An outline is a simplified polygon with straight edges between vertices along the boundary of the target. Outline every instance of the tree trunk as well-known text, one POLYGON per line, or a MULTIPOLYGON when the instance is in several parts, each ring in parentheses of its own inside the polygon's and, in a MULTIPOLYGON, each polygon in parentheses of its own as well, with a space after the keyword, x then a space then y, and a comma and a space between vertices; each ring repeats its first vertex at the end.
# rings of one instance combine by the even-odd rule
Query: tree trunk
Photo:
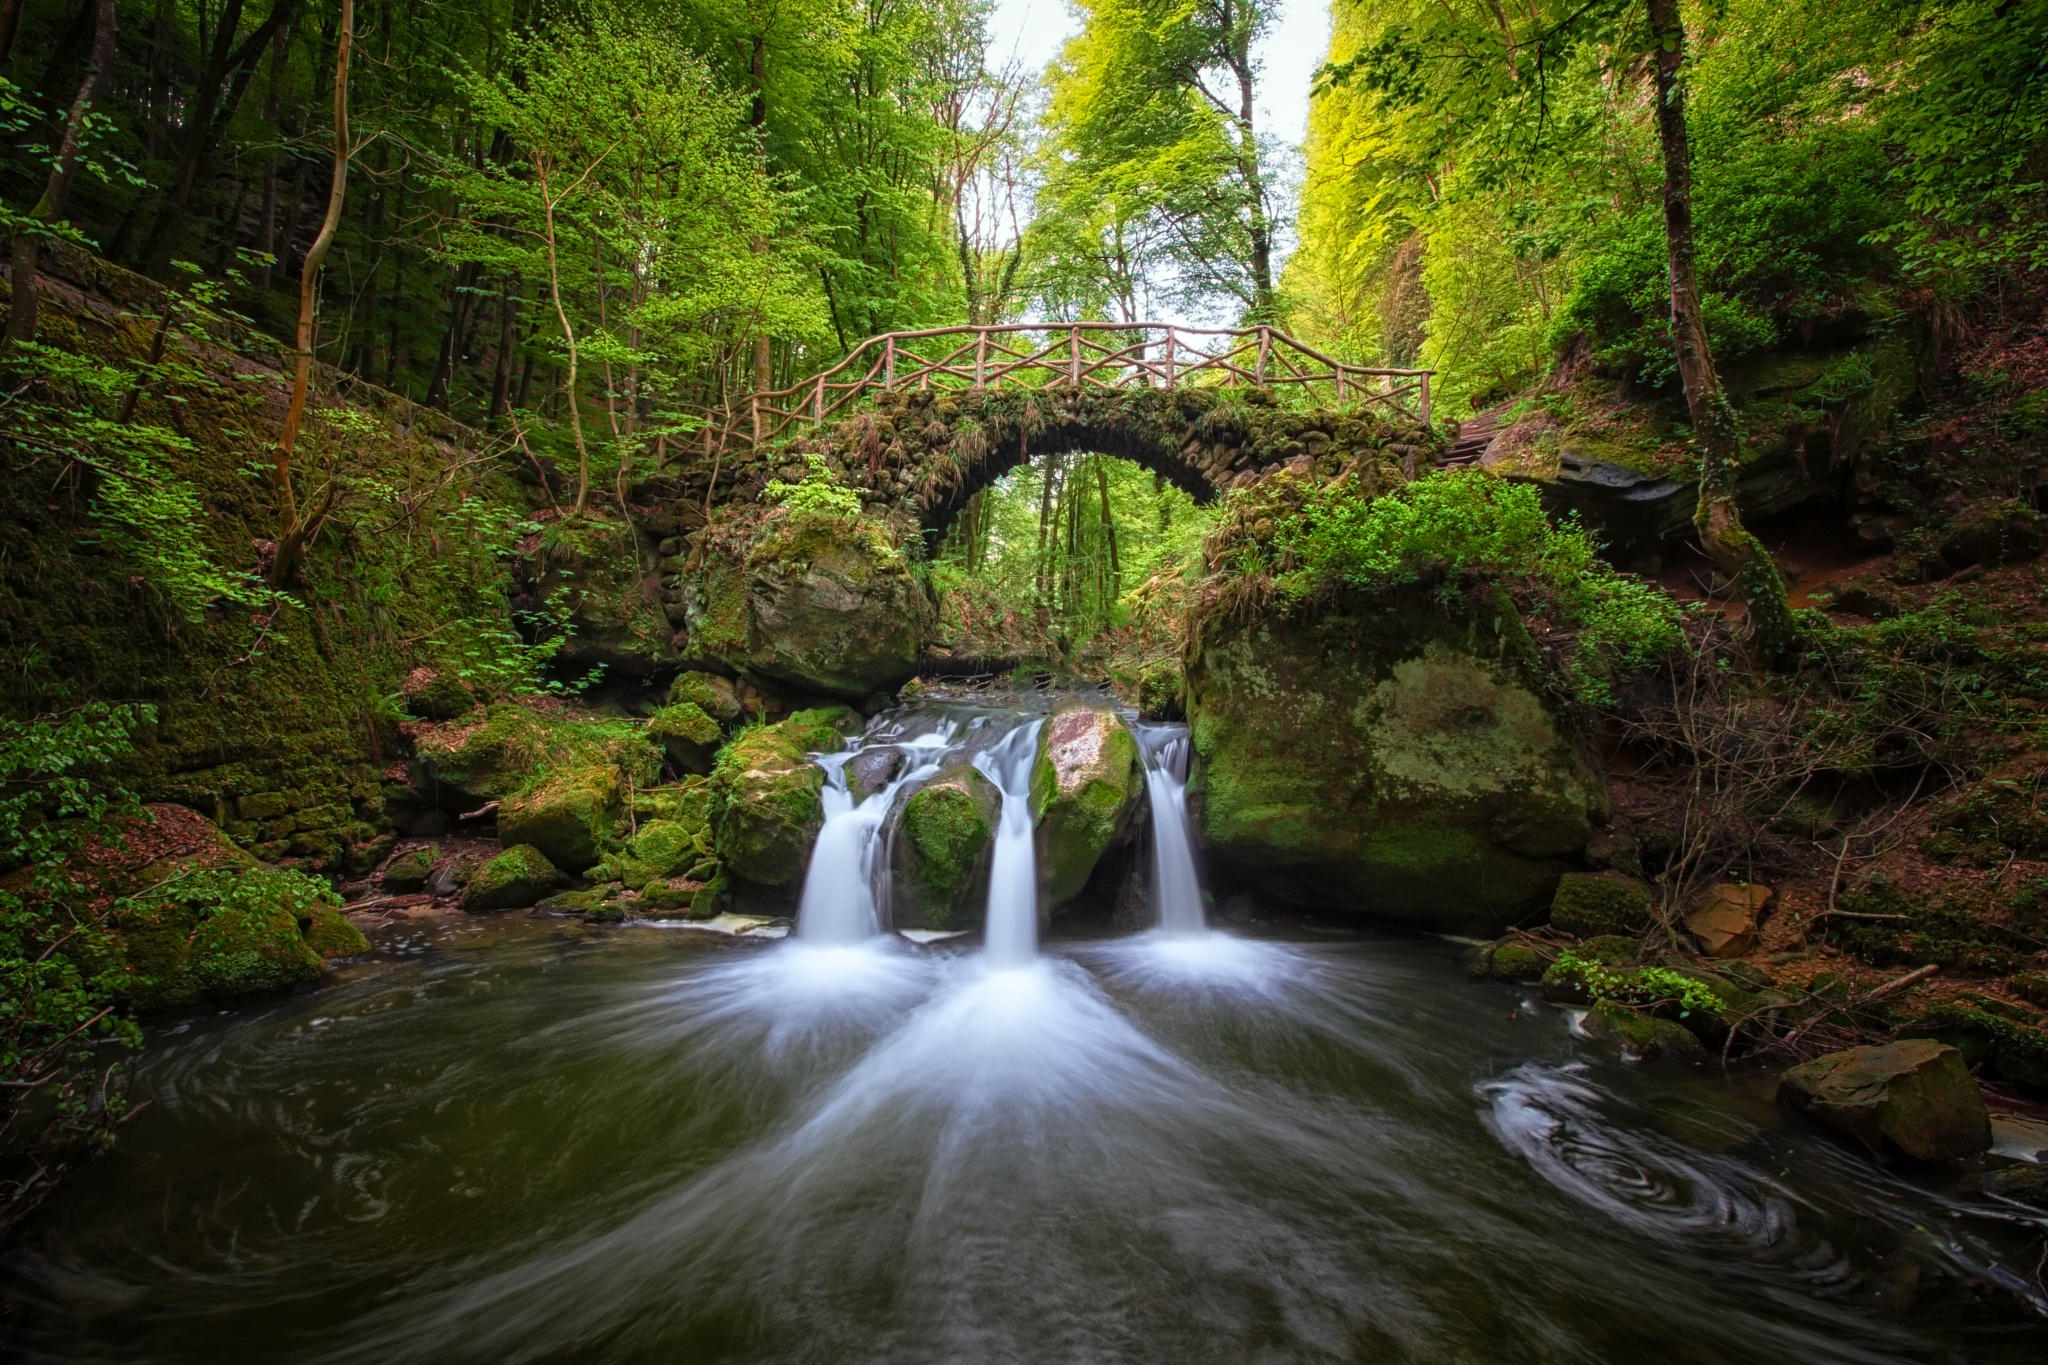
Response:
POLYGON ((0 68, 4 66, 11 56, 18 29, 24 0, 0 0, 0 68))
POLYGON ((275 0, 270 15, 239 45, 233 43, 243 9, 243 0, 226 0, 221 11, 207 60, 195 88, 174 183, 141 251, 143 272, 160 277, 169 266, 193 191, 205 178, 215 146, 235 112, 255 70, 255 60, 290 16, 298 0, 275 0))
POLYGON ((4 338, 5 343, 34 341, 38 310, 38 255, 43 228, 62 219, 76 171, 84 121, 93 101, 112 66, 114 57, 116 14, 114 0, 97 0, 91 61, 66 119, 60 142, 43 193, 28 215, 35 225, 17 232, 12 242, 11 277, 12 300, 4 338))
POLYGON ((279 504, 280 533, 271 573, 272 584, 283 585, 294 577, 299 559, 332 503, 332 484, 313 509, 302 517, 293 491, 292 470, 296 439, 303 419, 310 382, 319 271, 337 231, 343 208, 350 155, 347 96, 354 0, 341 0, 333 92, 334 158, 327 209, 318 235, 308 250, 301 271, 293 382, 285 419, 274 454, 274 476, 279 504))
POLYGON ((1696 267, 1684 72, 1684 34, 1678 0, 1647 0, 1655 57, 1658 127, 1665 169, 1663 196, 1671 302, 1670 327, 1673 347, 1700 454, 1699 496, 1694 520, 1704 551, 1746 604, 1753 646, 1760 655, 1777 660, 1796 650, 1800 632, 1793 619, 1782 577, 1771 555, 1742 524, 1736 498, 1740 456, 1740 430, 1715 367, 1701 313, 1696 267))
POLYGON ((1264 323, 1276 320, 1273 269, 1273 235, 1255 134, 1255 88, 1248 33, 1243 37, 1244 51, 1233 53, 1233 65, 1239 86, 1238 149, 1240 172, 1245 181, 1249 224, 1253 299, 1250 318, 1264 323))

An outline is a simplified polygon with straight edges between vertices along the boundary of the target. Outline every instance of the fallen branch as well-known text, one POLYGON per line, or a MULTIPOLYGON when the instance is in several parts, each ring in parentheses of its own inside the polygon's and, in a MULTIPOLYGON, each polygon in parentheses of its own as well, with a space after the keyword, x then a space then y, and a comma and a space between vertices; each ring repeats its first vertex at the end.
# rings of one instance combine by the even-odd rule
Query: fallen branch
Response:
POLYGON ((1939 964, 1928 964, 1875 988, 1863 996, 1855 1003, 1859 1006, 1867 1005, 1899 993, 1938 973, 1940 969, 1939 964))

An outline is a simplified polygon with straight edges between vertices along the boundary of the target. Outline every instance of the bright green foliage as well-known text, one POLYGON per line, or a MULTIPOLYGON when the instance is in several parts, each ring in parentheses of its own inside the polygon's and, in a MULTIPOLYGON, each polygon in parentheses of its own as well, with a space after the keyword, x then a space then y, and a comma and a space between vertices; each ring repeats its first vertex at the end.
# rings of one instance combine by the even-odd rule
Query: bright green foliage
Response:
POLYGON ((1545 976, 1546 982, 1554 980, 1577 984, 1593 1002, 1610 1001, 1640 1007, 1674 1004, 1681 1019, 1698 1012, 1712 1014, 1724 1008, 1723 998, 1707 983, 1672 969, 1656 966, 1633 968, 1612 968, 1567 950, 1555 959, 1545 976))
POLYGON ((158 890, 132 898, 119 915, 136 1002, 149 1009, 185 1009, 203 1001, 226 1003, 276 993, 319 977, 323 959, 304 936, 321 910, 338 910, 340 899, 326 882, 295 871, 254 866, 246 869, 203 869, 185 873, 158 890))
POLYGON ((803 456, 808 471, 800 481, 793 484, 776 478, 767 484, 764 496, 786 510, 791 517, 808 517, 839 521, 856 521, 861 515, 861 502, 858 493, 837 482, 823 455, 811 451, 803 456))
POLYGON ((1269 319, 1273 309, 1272 149, 1261 145, 1253 113, 1256 67, 1251 47, 1275 15, 1272 0, 1081 0, 1083 27, 1052 72, 1043 163, 1045 179, 1032 229, 1047 301, 1056 309, 1080 316, 1138 319, 1145 303, 1157 295, 1194 307, 1269 319))
POLYGON ((1569 662, 1571 691, 1587 702, 1605 701, 1613 674, 1654 664, 1680 643, 1678 607, 1664 592, 1604 564, 1591 537, 1574 522, 1554 523, 1544 514, 1536 489, 1475 471, 1440 471, 1383 497, 1365 499, 1339 484, 1318 491, 1272 532, 1273 549, 1294 564, 1276 580, 1283 591, 1304 598, 1336 582, 1374 589, 1441 580, 1451 592, 1471 583, 1504 588, 1579 632, 1575 655, 1569 662))
MULTIPOLYGON (((1600 366, 1637 384, 1671 387, 1660 166, 1641 0, 1547 0, 1511 11, 1473 1, 1341 0, 1333 8, 1332 71, 1312 111, 1299 250, 1285 280, 1296 330, 1361 357, 1435 366, 1451 408, 1528 386, 1583 337, 1600 366)), ((2042 0, 1853 0, 1849 4, 1736 2, 1689 8, 1688 111, 1704 321, 1720 362, 1826 331, 1884 324, 1914 303, 1912 291, 1930 286, 1952 298, 2044 258, 2042 150, 2048 143, 2048 87, 2037 62, 2048 9, 2042 0)))

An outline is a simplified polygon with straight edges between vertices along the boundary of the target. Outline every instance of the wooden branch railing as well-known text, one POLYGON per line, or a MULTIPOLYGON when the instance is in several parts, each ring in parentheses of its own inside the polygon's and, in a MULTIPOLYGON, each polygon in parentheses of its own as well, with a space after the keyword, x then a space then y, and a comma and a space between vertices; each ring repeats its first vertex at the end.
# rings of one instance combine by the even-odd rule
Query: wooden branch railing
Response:
POLYGON ((759 447, 804 422, 817 427, 873 392, 908 390, 972 390, 1003 386, 1041 389, 1227 387, 1292 388, 1317 407, 1363 402, 1429 422, 1431 370, 1369 368, 1338 361, 1268 326, 1228 329, 1153 323, 1082 323, 963 326, 887 333, 861 342, 838 364, 791 387, 752 393, 702 430, 707 448, 759 447))

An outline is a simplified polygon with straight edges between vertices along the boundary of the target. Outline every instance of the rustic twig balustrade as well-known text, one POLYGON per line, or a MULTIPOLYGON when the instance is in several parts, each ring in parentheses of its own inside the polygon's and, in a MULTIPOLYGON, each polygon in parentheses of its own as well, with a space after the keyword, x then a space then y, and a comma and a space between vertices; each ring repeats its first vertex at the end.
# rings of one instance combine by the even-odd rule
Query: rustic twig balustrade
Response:
POLYGON ((1022 388, 1174 388, 1188 386, 1296 388, 1317 406, 1369 401, 1429 421, 1431 370, 1367 368, 1340 362, 1268 326, 1226 329, 1151 323, 1083 323, 962 326, 890 333, 863 341, 838 364, 789 388, 751 393, 725 423, 706 430, 704 439, 721 447, 760 446, 803 422, 817 427, 871 393, 883 391, 980 389, 1003 385, 1022 388))

